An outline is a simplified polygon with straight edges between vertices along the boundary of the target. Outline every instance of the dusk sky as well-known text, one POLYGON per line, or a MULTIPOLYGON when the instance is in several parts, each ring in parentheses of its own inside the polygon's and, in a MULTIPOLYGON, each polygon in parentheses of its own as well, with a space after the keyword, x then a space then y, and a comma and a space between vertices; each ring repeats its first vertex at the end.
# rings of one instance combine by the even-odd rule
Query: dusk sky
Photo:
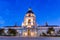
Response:
POLYGON ((49 23, 47 24, 54 25, 60 25, 60 0, 0 0, 0 26, 11 26, 15 24, 16 22, 18 26, 21 25, 24 19, 24 17, 26 13, 27 12, 29 7, 33 8, 32 9, 32 10, 36 16, 36 23, 40 25, 44 25, 46 21, 47 22, 49 23))

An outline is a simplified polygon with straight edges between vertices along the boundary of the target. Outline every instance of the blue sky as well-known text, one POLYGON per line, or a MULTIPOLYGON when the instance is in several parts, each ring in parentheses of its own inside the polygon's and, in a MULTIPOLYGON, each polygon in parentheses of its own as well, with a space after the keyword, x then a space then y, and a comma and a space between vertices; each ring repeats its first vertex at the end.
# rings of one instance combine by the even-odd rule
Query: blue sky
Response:
POLYGON ((36 22, 40 25, 44 25, 46 21, 47 22, 49 23, 47 24, 54 25, 60 25, 60 0, 0 0, 0 26, 11 26, 15 24, 16 23, 18 24, 16 25, 21 25, 23 21, 25 15, 28 10, 29 7, 31 7, 33 11, 36 16, 36 22))

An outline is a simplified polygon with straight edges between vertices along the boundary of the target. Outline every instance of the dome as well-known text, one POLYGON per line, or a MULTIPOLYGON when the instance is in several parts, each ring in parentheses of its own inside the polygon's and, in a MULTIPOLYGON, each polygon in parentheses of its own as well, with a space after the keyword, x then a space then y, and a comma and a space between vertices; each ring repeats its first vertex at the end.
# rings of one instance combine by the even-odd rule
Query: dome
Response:
POLYGON ((25 16, 32 17, 34 16, 35 18, 35 15, 31 13, 27 13, 29 14, 25 14, 27 15, 25 16))
POLYGON ((31 8, 29 8, 27 13, 26 16, 30 17, 34 16, 35 18, 35 16, 31 8))
POLYGON ((27 13, 33 13, 33 12, 31 8, 29 8, 27 13))

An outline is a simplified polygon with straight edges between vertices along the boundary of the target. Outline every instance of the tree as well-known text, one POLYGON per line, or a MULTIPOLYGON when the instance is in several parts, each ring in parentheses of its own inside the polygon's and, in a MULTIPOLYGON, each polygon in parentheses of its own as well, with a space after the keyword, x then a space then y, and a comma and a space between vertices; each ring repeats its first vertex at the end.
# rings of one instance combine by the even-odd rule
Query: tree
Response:
POLYGON ((55 31, 56 30, 52 27, 51 27, 49 28, 48 29, 47 34, 52 35, 55 31))
POLYGON ((42 34, 43 36, 47 36, 46 35, 43 31, 42 34))
POLYGON ((5 34, 5 33, 4 29, 0 29, 0 36, 6 35, 5 34))
POLYGON ((56 33, 60 34, 60 30, 56 33))
POLYGON ((17 30, 13 29, 8 29, 8 32, 7 32, 9 36, 16 36, 17 34, 17 30))

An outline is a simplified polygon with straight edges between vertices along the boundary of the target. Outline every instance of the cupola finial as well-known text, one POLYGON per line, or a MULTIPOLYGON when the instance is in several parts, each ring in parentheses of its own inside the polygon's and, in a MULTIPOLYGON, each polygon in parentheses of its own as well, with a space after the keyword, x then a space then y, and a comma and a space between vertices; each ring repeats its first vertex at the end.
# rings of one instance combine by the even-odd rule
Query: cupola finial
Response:
POLYGON ((28 10, 32 10, 30 6, 28 10))

